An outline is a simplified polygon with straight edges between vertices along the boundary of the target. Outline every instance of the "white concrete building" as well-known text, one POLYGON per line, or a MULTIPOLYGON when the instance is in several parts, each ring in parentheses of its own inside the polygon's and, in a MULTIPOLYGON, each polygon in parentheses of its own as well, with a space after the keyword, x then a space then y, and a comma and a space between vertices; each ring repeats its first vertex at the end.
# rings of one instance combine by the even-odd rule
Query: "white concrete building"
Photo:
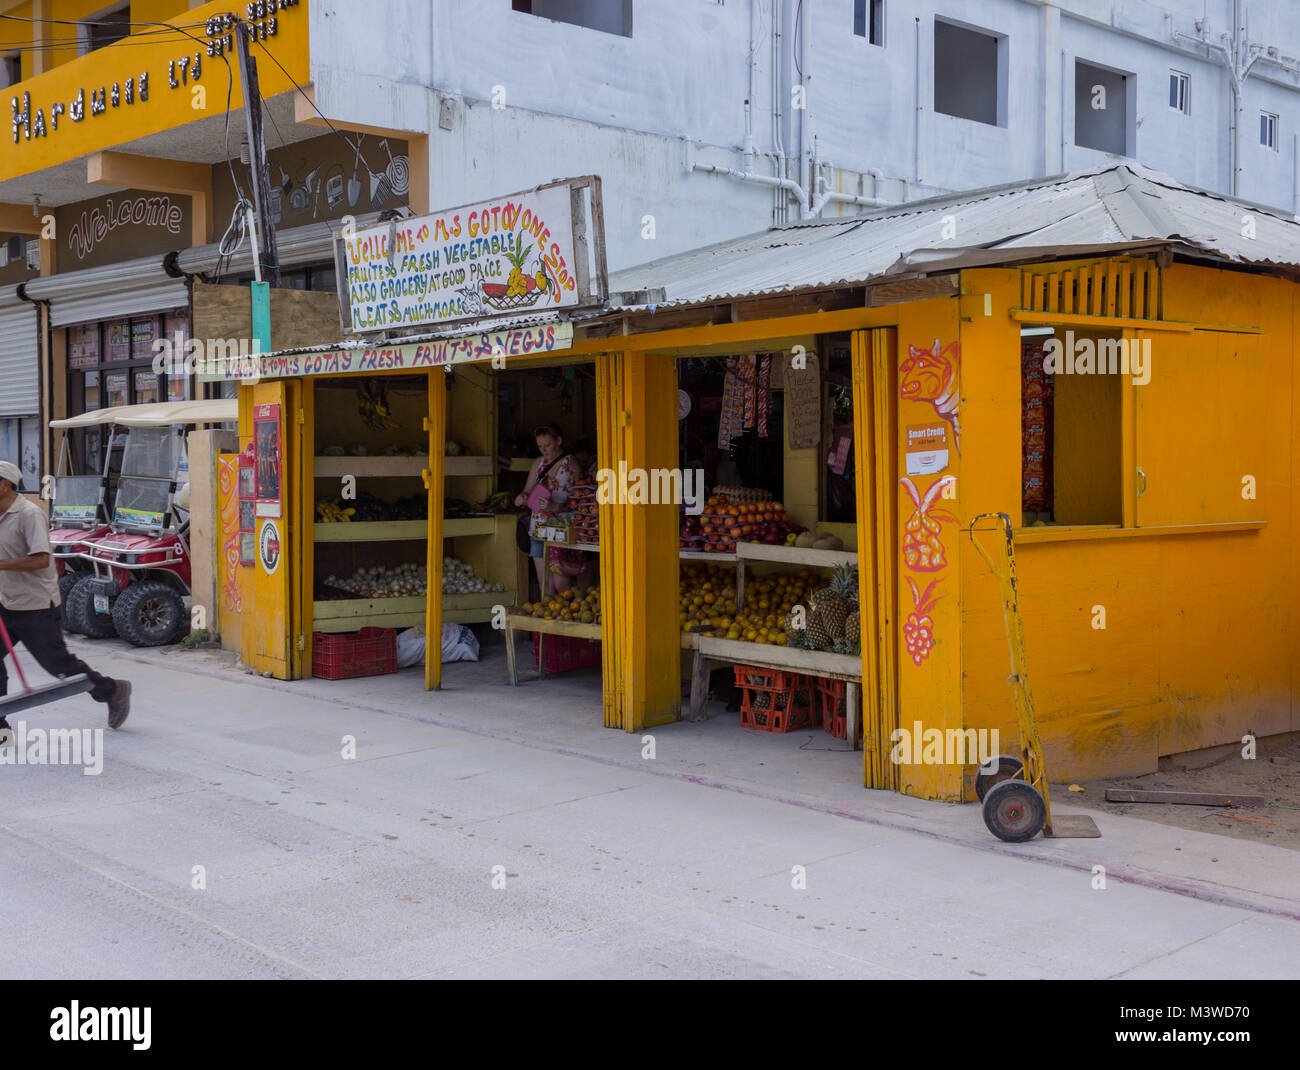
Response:
POLYGON ((345 0, 313 0, 310 6, 311 67, 317 105, 340 121, 430 132, 430 205, 449 206, 571 175, 599 173, 604 181, 610 268, 618 268, 803 215, 853 214, 880 200, 889 203, 1093 166, 1109 152, 1131 157, 1186 182, 1293 212, 1299 207, 1297 144, 1300 114, 1300 15, 1294 4, 1247 0, 702 0, 418 0, 384 0, 380 8, 345 0))

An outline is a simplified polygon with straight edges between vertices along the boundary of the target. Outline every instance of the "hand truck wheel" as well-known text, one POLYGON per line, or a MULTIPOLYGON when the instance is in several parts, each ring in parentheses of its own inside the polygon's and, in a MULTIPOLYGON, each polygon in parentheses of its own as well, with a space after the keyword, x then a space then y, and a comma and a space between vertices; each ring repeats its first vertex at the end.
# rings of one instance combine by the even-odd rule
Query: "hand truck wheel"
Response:
POLYGON ((1046 821, 1046 805, 1042 796, 1034 786, 1021 779, 1002 781, 990 788, 983 801, 983 815, 986 825, 993 834, 1004 841, 1016 843, 1031 840, 1043 829, 1046 821))
POLYGON ((1011 755, 997 755, 989 759, 979 767, 974 779, 974 787, 979 801, 983 802, 989 790, 996 784, 1011 779, 1018 778, 1023 768, 1023 762, 1020 757, 1011 755))

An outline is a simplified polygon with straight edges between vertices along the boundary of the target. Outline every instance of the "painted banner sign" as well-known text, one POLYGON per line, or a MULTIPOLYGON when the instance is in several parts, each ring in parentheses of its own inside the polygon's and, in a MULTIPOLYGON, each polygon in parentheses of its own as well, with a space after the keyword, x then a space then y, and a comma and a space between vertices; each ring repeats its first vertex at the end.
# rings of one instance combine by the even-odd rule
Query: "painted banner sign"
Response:
POLYGON ((337 349, 290 355, 217 357, 196 363, 200 381, 249 380, 381 371, 419 370, 444 365, 479 362, 564 350, 572 345, 573 325, 565 322, 421 342, 337 349))
POLYGON ((598 179, 578 179, 415 218, 379 224, 340 238, 336 246, 337 275, 344 326, 356 331, 372 331, 573 307, 601 299, 604 292, 603 242, 598 179), (596 247, 593 292, 588 233, 596 247), (588 203, 593 219, 586 221, 588 203))

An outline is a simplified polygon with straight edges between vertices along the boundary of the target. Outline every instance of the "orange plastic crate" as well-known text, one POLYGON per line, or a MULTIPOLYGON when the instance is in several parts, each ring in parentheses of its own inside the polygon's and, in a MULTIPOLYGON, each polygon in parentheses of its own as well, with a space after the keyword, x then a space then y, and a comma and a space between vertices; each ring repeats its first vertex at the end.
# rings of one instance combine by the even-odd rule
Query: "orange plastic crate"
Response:
POLYGON ((809 678, 793 672, 749 666, 735 666, 735 683, 742 690, 741 725, 755 730, 785 733, 809 727, 814 723, 814 685, 809 678))

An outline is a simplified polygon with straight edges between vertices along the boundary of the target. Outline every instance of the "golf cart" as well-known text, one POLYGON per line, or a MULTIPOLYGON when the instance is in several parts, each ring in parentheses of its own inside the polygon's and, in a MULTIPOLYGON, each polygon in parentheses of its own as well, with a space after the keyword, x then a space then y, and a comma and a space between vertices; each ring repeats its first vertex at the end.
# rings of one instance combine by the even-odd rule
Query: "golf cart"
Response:
POLYGON ((67 433, 61 441, 51 504, 49 539, 59 581, 59 590, 64 609, 63 616, 65 629, 69 626, 66 609, 68 595, 73 585, 90 571, 82 556, 86 538, 94 538, 108 533, 110 473, 114 457, 114 436, 113 415, 117 408, 106 408, 55 423, 66 430, 96 426, 108 426, 107 440, 104 446, 102 471, 98 474, 74 474, 67 433))
MULTIPOLYGON (((116 408, 111 422, 127 430, 109 530, 83 539, 79 556, 89 570, 69 588, 66 613, 71 627, 94 639, 119 634, 136 646, 157 646, 177 641, 188 629, 189 620, 185 602, 190 593, 189 513, 177 501, 177 489, 187 481, 186 425, 234 422, 237 418, 237 402, 232 399, 156 403, 116 408)), ((68 421, 54 421, 51 426, 60 426, 68 421)))

